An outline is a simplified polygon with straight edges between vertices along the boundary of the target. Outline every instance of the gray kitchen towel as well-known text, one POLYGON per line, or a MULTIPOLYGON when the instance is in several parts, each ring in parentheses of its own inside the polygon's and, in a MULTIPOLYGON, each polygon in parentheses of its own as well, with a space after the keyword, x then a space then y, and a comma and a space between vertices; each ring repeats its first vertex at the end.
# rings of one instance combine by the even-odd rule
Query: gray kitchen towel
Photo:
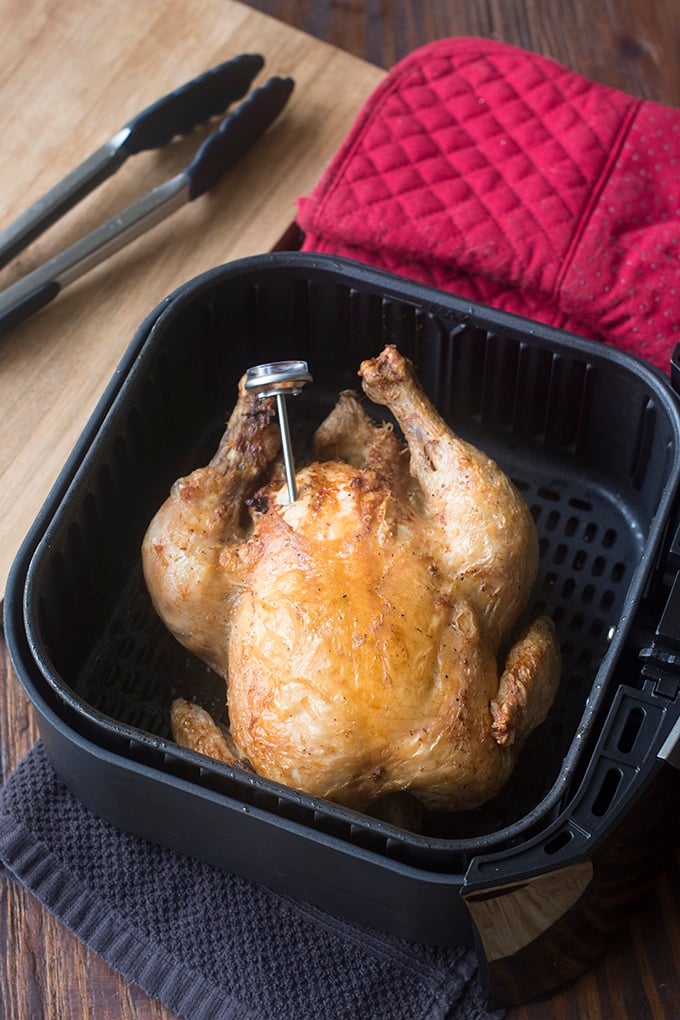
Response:
POLYGON ((25 886, 80 939, 129 980, 187 1020, 499 1020, 503 1012, 487 1012, 479 984, 476 955, 467 947, 444 948, 416 945, 357 926, 202 863, 124 833, 93 815, 73 797, 56 775, 39 741, 12 773, 0 791, 0 857, 7 875, 25 886))

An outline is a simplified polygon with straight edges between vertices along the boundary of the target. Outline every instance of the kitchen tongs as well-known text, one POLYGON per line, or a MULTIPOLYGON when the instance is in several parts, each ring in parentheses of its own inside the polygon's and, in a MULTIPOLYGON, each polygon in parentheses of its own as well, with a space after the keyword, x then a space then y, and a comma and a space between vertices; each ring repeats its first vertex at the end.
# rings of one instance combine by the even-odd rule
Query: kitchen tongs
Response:
MULTIPOLYGON (((0 293, 0 334, 49 303, 65 287, 185 204, 207 192, 259 138, 283 109, 295 85, 291 78, 272 77, 223 120, 218 129, 202 143, 190 164, 181 172, 164 183, 23 278, 0 293)), ((252 81, 265 62, 258 54, 242 54, 216 67, 160 99, 131 120, 108 141, 0 233, 0 267, 11 261, 19 252, 118 169, 130 155, 167 145, 174 136, 188 134, 196 127, 226 110, 230 104, 246 95, 252 81)))

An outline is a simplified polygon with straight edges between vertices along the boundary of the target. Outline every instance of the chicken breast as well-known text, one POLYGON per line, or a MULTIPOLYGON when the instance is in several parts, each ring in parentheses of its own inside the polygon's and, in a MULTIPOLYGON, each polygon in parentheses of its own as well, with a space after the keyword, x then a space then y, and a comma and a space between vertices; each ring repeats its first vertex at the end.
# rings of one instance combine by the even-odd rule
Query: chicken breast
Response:
MULTIPOLYGON (((454 435, 422 391, 410 362, 389 345, 378 358, 363 362, 359 371, 366 396, 391 410, 405 438, 368 417, 357 394, 346 392, 314 437, 314 460, 297 472, 298 499, 290 504, 276 461, 279 440, 272 401, 249 396, 241 381, 238 402, 211 464, 178 481, 149 526, 142 549, 146 581, 157 611, 175 636, 225 678, 232 744, 237 756, 266 778, 361 810, 405 790, 430 810, 449 811, 474 808, 496 794, 507 782, 525 738, 545 718, 559 683, 560 659, 554 626, 543 616, 512 641, 537 573, 538 548, 534 522, 520 494, 491 458, 454 435)), ((200 739, 201 719, 188 723, 183 705, 182 741, 195 749, 211 747, 209 738, 200 739)))

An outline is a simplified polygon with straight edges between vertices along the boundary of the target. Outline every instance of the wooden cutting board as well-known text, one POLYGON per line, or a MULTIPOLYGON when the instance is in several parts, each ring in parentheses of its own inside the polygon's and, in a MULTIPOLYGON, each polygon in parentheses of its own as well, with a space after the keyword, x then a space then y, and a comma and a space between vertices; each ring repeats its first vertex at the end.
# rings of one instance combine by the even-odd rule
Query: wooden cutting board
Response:
MULTIPOLYGON (((0 598, 13 557, 140 322, 171 290, 202 271, 237 258, 271 250, 296 215, 296 198, 309 192, 350 127, 359 108, 385 72, 230 0, 118 0, 114 3, 85 4, 75 0, 0 0, 0 126, 1 148, 0 226, 4 226, 151 102, 205 70, 241 52, 260 52, 267 62, 255 85, 274 74, 293 76, 296 91, 282 116, 238 165, 210 193, 187 206, 69 288, 50 306, 0 339, 0 598)), ((159 151, 132 157, 120 170, 0 273, 2 289, 187 165, 208 128, 159 151)))

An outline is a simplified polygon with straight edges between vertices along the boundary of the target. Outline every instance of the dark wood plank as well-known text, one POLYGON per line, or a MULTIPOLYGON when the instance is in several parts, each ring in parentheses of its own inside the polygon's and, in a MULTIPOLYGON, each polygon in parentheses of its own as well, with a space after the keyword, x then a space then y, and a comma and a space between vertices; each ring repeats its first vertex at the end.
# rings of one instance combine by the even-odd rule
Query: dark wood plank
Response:
POLYGON ((273 16, 364 59, 387 69, 413 49, 439 37, 469 35, 492 37, 545 54, 594 79, 637 95, 675 105, 680 104, 680 65, 677 56, 680 39, 680 10, 675 0, 606 0, 588 5, 580 0, 496 0, 451 2, 447 0, 321 0, 250 0, 248 6, 273 16))

